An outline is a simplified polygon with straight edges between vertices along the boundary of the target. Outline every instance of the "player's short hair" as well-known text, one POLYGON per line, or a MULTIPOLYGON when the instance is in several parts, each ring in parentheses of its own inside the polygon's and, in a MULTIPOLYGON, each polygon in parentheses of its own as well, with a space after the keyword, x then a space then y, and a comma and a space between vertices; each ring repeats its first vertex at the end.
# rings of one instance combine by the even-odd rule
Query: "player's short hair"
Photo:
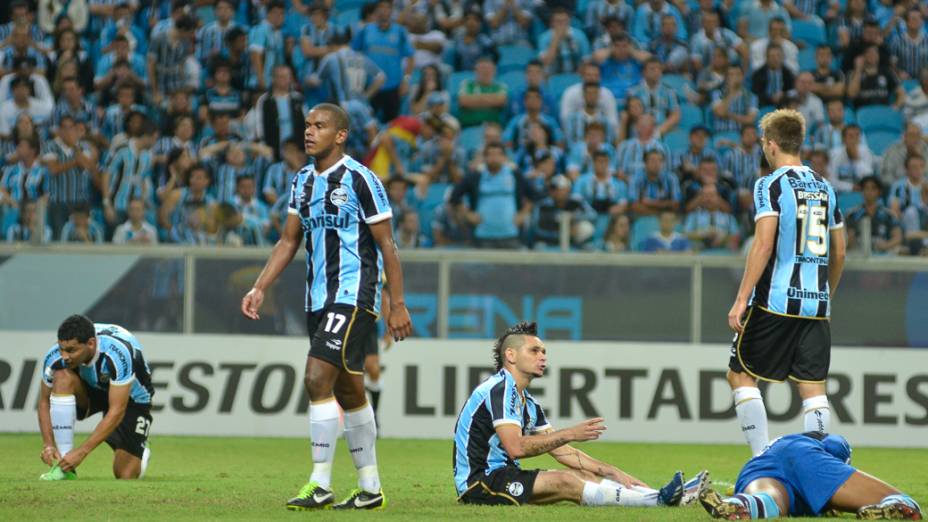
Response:
POLYGON ((764 138, 777 144, 782 151, 787 154, 798 154, 803 143, 806 129, 806 123, 802 114, 795 110, 789 109, 780 109, 765 115, 761 120, 760 125, 764 138))
POLYGON ((66 341, 75 340, 79 343, 86 343, 90 338, 95 336, 95 332, 94 323, 86 316, 79 314, 75 314, 66 318, 60 325, 57 332, 57 339, 60 341, 66 341))
POLYGON ((336 126, 336 130, 343 130, 350 131, 350 120, 346 111, 338 105, 330 103, 321 103, 314 106, 310 111, 323 111, 329 113, 333 120, 336 126))
POLYGON ((504 358, 502 353, 508 348, 516 345, 516 343, 521 343, 521 337, 526 335, 537 336, 537 322, 520 322, 509 327, 495 342, 493 348, 493 355, 496 371, 500 371, 503 367, 504 358))

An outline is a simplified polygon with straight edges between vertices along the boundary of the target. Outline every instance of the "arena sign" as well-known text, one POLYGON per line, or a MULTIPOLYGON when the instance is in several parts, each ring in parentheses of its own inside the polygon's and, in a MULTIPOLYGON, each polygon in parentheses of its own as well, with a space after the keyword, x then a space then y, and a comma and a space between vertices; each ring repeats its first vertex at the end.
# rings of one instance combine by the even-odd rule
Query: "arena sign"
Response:
MULTIPOLYGON (((725 378, 728 348, 721 345, 557 342, 548 345, 549 368, 544 378, 537 379, 532 391, 556 426, 565 426, 592 416, 603 416, 608 424, 605 440, 632 441, 742 443, 725 378)), ((155 389, 153 434, 176 434, 247 436, 308 436, 308 399, 303 391, 303 369, 307 342, 293 338, 207 335, 187 336, 139 333, 152 369, 155 389)), ((829 390, 833 414, 833 431, 844 434, 858 445, 928 447, 928 354, 916 349, 834 349, 829 390)), ((380 415, 383 437, 450 438, 459 409, 471 389, 491 372, 490 341, 444 341, 411 339, 384 353, 384 387, 380 415)), ((51 341, 50 334, 3 332, 0 337, 5 348, 0 354, 0 431, 36 431, 35 405, 40 384, 41 360, 51 341)), ((801 399, 791 385, 770 385, 766 391, 772 436, 802 429, 801 399)), ((78 428, 88 431, 93 425, 82 421, 78 428)))

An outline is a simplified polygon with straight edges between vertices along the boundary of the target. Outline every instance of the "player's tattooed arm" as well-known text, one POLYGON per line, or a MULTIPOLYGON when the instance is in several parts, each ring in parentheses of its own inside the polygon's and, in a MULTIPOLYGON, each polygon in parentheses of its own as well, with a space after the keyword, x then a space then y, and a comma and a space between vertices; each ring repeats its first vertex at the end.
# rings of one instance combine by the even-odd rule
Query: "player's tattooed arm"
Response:
POLYGON ((592 440, 597 439, 605 429, 602 418, 590 419, 570 428, 536 435, 525 436, 521 435, 521 428, 515 424, 502 424, 496 427, 497 433, 504 450, 513 458, 519 458, 530 457, 548 453, 561 447, 570 442, 592 440))

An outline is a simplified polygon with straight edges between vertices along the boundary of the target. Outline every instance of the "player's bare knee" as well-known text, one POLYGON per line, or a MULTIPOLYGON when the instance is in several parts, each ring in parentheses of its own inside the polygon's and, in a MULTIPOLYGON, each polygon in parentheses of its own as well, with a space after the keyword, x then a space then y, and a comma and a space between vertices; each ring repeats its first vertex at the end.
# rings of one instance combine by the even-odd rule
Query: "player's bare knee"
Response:
POLYGON ((333 395, 334 387, 334 378, 331 371, 322 363, 311 361, 307 366, 304 378, 304 385, 311 399, 315 401, 326 399, 333 395))
POLYGON ((729 369, 726 375, 727 381, 732 389, 748 386, 756 386, 758 381, 746 373, 732 371, 734 370, 729 369))
POLYGON ((78 376, 75 373, 67 369, 61 369, 54 372, 52 379, 52 393, 59 394, 74 394, 76 390, 78 376))

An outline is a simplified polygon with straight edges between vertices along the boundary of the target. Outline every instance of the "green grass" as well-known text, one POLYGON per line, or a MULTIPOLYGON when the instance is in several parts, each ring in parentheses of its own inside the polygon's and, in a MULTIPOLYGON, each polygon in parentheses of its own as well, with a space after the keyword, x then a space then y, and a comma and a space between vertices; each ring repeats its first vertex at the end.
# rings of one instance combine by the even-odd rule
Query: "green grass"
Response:
MULTIPOLYGON (((385 511, 372 513, 288 513, 283 504, 306 480, 311 464, 307 439, 156 437, 153 442, 153 460, 145 480, 118 482, 111 477, 111 452, 104 444, 82 464, 78 481, 49 483, 36 480, 45 469, 38 457, 41 447, 38 435, 0 435, 0 520, 131 520, 154 519, 195 520, 219 519, 254 520, 345 520, 433 520, 462 519, 559 520, 581 517, 588 520, 708 520, 699 507, 675 509, 583 508, 567 504, 547 507, 499 508, 456 505, 451 475, 451 446, 449 441, 381 440, 377 446, 381 475, 389 505, 385 511)), ((710 469, 714 480, 733 481, 747 452, 745 446, 615 444, 598 442, 582 445, 586 452, 613 463, 653 485, 663 484, 678 467, 691 474, 701 467, 710 469)), ((928 500, 928 450, 864 449, 854 451, 855 464, 897 486, 924 503, 928 500)), ((343 442, 336 455, 333 486, 341 497, 355 485, 355 472, 343 442)), ((546 457, 526 460, 525 467, 557 467, 551 459, 546 457)))

